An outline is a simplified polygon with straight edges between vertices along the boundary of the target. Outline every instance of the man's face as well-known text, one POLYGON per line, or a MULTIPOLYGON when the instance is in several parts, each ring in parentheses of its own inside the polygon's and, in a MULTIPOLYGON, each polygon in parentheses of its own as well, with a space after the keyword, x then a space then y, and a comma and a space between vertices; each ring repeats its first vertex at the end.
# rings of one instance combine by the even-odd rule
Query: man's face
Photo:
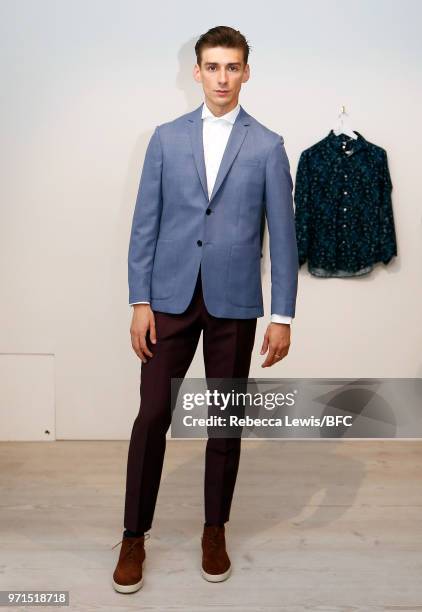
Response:
POLYGON ((237 105, 241 85, 248 80, 250 75, 248 64, 244 65, 243 53, 242 49, 217 47, 203 49, 201 61, 201 66, 195 65, 194 70, 194 76, 195 80, 202 83, 206 102, 210 109, 214 112, 218 111, 222 114, 229 111, 237 105))

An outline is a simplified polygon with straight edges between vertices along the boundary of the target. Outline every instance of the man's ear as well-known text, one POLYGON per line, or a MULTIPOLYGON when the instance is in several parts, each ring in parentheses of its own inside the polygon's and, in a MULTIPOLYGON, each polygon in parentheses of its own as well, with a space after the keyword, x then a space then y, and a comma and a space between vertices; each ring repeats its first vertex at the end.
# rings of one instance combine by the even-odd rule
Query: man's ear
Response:
POLYGON ((243 75, 242 82, 246 82, 249 80, 250 76, 250 69, 249 64, 246 64, 243 75))
POLYGON ((198 64, 195 64, 193 68, 193 75, 194 79, 198 82, 201 82, 202 79, 201 78, 200 68, 198 64))

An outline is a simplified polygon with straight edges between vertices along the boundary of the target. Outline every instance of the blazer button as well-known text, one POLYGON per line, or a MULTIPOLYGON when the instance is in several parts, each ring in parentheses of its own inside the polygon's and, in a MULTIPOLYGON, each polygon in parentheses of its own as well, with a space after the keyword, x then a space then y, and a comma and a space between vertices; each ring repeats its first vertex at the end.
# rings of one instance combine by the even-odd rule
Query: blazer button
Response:
POLYGON ((202 246, 202 241, 201 240, 197 240, 197 244, 198 246, 202 246))
POLYGON ((206 209, 206 213, 207 215, 211 214, 212 210, 209 208, 206 209))

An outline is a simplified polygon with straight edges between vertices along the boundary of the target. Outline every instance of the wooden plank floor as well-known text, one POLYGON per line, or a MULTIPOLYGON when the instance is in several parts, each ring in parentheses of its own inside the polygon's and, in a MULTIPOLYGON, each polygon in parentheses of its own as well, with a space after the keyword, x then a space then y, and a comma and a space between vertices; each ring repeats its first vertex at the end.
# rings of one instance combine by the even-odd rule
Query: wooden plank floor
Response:
POLYGON ((46 443, 13 442, 0 444, 0 589, 70 589, 71 609, 80 612, 138 610, 200 612, 205 610, 234 612, 257 611, 359 611, 422 610, 422 443, 413 441, 340 441, 242 440, 242 454, 230 520, 226 525, 227 548, 234 568, 231 578, 220 584, 204 582, 199 572, 203 511, 204 441, 168 440, 162 479, 151 536, 146 542, 145 584, 141 590, 131 596, 115 593, 110 582, 120 547, 110 548, 121 539, 128 441, 69 441, 46 443))

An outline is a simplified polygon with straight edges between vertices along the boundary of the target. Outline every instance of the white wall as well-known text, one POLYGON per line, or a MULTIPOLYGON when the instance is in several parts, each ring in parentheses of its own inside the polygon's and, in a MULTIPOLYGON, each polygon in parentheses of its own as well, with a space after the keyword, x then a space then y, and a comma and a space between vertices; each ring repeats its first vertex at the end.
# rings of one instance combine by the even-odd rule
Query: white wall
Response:
MULTIPOLYGON (((128 307, 127 252, 131 220, 146 146, 154 126, 195 108, 202 102, 202 87, 191 79, 196 38, 210 27, 223 24, 241 29, 251 44, 251 79, 242 89, 240 101, 249 113, 283 135, 294 178, 300 151, 327 135, 343 103, 357 129, 365 138, 387 149, 393 185, 393 203, 400 256, 386 268, 382 265, 368 277, 357 279, 317 279, 301 269, 296 317, 292 327, 292 346, 288 357, 275 367, 262 370, 259 351, 269 316, 269 275, 268 242, 264 267, 266 316, 259 319, 251 376, 288 377, 421 377, 421 208, 420 179, 422 46, 420 32, 422 5, 418 0, 397 2, 379 0, 346 2, 268 0, 261 4, 236 1, 202 5, 192 1, 166 2, 91 0, 2 0, 0 6, 2 95, 1 102, 1 317, 0 354, 54 354, 55 362, 56 437, 62 439, 127 438, 139 406, 140 362, 131 349, 129 330, 132 309, 128 307)), ((187 376, 203 375, 201 344, 187 376)), ((37 423, 42 407, 34 400, 25 417, 37 423)), ((22 386, 28 381, 22 369, 22 386)))

